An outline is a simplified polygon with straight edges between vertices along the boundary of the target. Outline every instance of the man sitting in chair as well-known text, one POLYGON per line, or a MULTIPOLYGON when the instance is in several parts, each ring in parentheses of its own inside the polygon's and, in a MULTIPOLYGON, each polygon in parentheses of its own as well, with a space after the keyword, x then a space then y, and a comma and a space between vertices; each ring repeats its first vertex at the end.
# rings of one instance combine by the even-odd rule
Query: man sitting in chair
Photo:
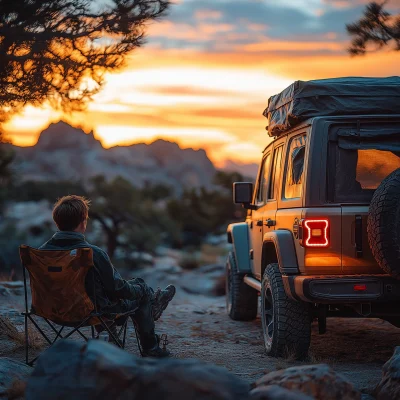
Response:
MULTIPOLYGON (((175 287, 170 285, 164 290, 153 291, 142 279, 124 280, 112 264, 107 253, 98 247, 90 244, 85 239, 84 234, 86 230, 90 201, 80 196, 71 195, 63 197, 56 202, 53 211, 53 219, 59 230, 52 238, 40 247, 41 250, 71 250, 79 248, 93 248, 93 259, 95 268, 90 270, 86 282, 92 282, 93 274, 96 282, 96 293, 91 293, 88 286, 87 291, 95 300, 99 311, 122 314, 138 308, 133 317, 136 324, 143 353, 143 356, 154 357, 166 357, 170 355, 169 351, 160 348, 158 337, 155 333, 155 326, 154 321, 158 320, 175 294, 175 287)), ((113 333, 117 331, 114 324, 113 333)))

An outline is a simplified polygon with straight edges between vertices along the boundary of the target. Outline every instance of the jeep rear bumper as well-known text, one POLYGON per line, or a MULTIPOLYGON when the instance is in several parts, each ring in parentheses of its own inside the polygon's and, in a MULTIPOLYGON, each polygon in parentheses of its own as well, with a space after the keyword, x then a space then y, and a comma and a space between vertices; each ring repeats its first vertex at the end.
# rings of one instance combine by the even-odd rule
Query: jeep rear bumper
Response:
POLYGON ((393 278, 388 275, 345 275, 323 276, 283 275, 283 279, 285 290, 288 296, 296 300, 317 303, 333 304, 332 303, 342 304, 370 302, 385 302, 400 301, 400 281, 393 278))

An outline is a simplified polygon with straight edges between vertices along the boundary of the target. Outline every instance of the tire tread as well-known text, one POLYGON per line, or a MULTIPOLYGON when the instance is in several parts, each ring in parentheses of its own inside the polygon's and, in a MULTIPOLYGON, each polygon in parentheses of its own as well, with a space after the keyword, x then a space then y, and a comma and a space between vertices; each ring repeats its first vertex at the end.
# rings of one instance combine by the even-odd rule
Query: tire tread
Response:
POLYGON ((400 231, 399 227, 400 223, 400 168, 399 168, 386 177, 377 188, 371 201, 368 217, 367 227, 368 241, 373 255, 379 266, 387 273, 396 278, 400 279, 400 231))
POLYGON ((226 295, 231 297, 232 306, 229 315, 231 319, 241 321, 248 321, 253 320, 257 317, 258 307, 258 295, 257 291, 246 284, 243 280, 243 276, 238 273, 235 257, 233 253, 229 253, 227 263, 230 263, 230 267, 226 273, 230 274, 231 284, 230 292, 228 290, 226 295))
POLYGON ((311 321, 310 308, 308 303, 292 300, 286 294, 281 274, 279 268, 277 263, 268 265, 265 271, 263 279, 263 290, 268 280, 276 307, 274 311, 274 335, 270 349, 266 348, 268 355, 276 357, 286 357, 294 355, 296 358, 301 359, 307 356, 311 340, 311 321))

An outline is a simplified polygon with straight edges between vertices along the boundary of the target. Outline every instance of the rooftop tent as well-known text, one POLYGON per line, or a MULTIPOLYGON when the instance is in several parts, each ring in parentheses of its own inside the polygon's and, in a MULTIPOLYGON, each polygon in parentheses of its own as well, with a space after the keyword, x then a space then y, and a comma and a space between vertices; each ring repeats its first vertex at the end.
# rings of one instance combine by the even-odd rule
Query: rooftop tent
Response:
POLYGON ((352 77, 306 81, 297 81, 280 93, 270 97, 267 108, 263 114, 268 120, 268 132, 271 137, 277 136, 301 122, 309 118, 320 116, 353 115, 400 114, 400 77, 374 78, 352 77))

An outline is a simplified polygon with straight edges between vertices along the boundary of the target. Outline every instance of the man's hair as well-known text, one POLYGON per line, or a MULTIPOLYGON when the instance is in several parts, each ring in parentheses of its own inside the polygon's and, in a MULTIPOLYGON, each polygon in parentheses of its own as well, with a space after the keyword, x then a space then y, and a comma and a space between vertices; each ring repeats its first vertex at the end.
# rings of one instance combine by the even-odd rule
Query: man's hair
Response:
POLYGON ((53 211, 53 219, 57 226, 60 231, 73 231, 84 221, 88 218, 88 213, 89 209, 90 201, 83 197, 74 195, 69 195, 58 199, 54 206, 53 211))

